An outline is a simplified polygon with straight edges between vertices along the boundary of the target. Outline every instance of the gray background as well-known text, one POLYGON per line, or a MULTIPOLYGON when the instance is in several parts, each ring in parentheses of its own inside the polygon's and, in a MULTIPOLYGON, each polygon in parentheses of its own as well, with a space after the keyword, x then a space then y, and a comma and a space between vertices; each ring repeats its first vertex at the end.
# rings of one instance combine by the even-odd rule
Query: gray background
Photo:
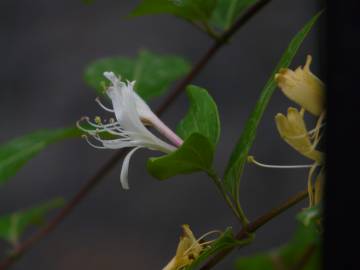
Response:
MULTIPOLYGON (((128 20, 124 18, 138 1, 103 0, 86 7, 79 1, 22 1, 2 0, 0 6, 0 82, 0 112, 2 119, 0 143, 41 128, 55 128, 71 125, 83 115, 95 115, 100 112, 94 100, 96 94, 85 85, 82 79, 83 71, 87 64, 97 58, 119 55, 134 56, 142 47, 160 53, 172 53, 184 56, 193 62, 210 46, 210 39, 186 23, 166 15, 145 17, 128 20)), ((34 247, 13 269, 17 270, 80 269, 161 269, 175 253, 181 223, 189 223, 196 234, 200 235, 212 229, 223 229, 229 225, 238 226, 212 183, 202 174, 174 178, 161 183, 147 175, 145 168, 146 159, 153 153, 139 150, 130 164, 130 191, 124 193, 119 184, 120 164, 77 208, 57 229, 34 247)), ((318 9, 318 3, 313 0, 294 1, 275 0, 259 14, 211 61, 194 83, 208 88, 219 107, 222 124, 222 133, 216 159, 216 167, 222 173, 232 148, 264 84, 290 39, 318 9)), ((81 140, 73 140, 49 147, 25 166, 11 181, 0 189, 0 213, 10 212, 58 196, 71 197, 113 152, 94 150, 81 140)), ((248 166, 242 181, 241 202, 251 220, 306 186, 306 171, 284 170, 271 170, 248 166)), ((270 163, 295 164, 308 163, 279 138, 273 120, 276 112, 284 112, 291 103, 278 90, 273 97, 260 126, 256 142, 251 152, 260 160, 270 163)), ((278 217, 257 233, 255 243, 239 254, 248 254, 278 246, 289 239, 296 225, 294 215, 305 203, 278 217)), ((317 27, 308 38, 294 61, 295 66, 303 64, 307 52, 314 55, 313 71, 318 71, 319 56, 318 52, 317 27)), ((173 128, 187 110, 187 99, 183 94, 162 119, 173 128)), ((230 269, 237 254, 226 260, 218 269, 230 269)), ((6 252, 6 244, 1 244, 1 254, 6 252)), ((161 98, 150 105, 158 104, 161 98)))

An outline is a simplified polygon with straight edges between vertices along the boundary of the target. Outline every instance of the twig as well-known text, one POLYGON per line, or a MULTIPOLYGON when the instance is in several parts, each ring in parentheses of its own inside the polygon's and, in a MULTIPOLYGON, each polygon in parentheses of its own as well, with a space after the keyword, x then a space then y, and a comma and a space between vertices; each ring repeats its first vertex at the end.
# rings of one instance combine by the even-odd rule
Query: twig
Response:
MULTIPOLYGON (((254 221, 250 223, 247 227, 241 229, 237 235, 236 234, 236 239, 241 240, 245 239, 249 234, 254 232, 269 221, 276 217, 288 209, 301 201, 306 198, 308 194, 307 190, 299 193, 289 199, 279 206, 271 210, 263 215, 259 217, 254 221)), ((234 247, 223 251, 208 261, 200 270, 208 270, 215 266, 233 251, 234 247)))
POLYGON ((214 55, 235 33, 239 29, 244 25, 259 11, 267 4, 272 0, 260 0, 252 6, 246 11, 243 14, 232 26, 217 39, 213 45, 194 66, 194 67, 185 79, 181 81, 174 91, 170 94, 164 102, 159 108, 157 112, 160 115, 169 107, 176 98, 183 90, 199 73, 214 55))
MULTIPOLYGON (((53 219, 44 227, 27 240, 17 246, 10 256, 6 257, 3 261, 0 262, 0 270, 4 270, 11 266, 20 256, 28 250, 36 243, 58 226, 64 218, 68 216, 72 211, 89 193, 117 163, 124 155, 127 151, 118 151, 115 155, 110 158, 99 170, 81 189, 53 219)), ((188 84, 195 78, 214 55, 235 33, 239 29, 251 18, 268 3, 271 1, 269 0, 260 0, 255 4, 238 19, 233 26, 222 35, 194 66, 185 78, 178 83, 174 90, 160 106, 156 112, 158 115, 162 115, 165 111, 175 100, 188 84)))
POLYGON ((21 255, 37 242, 57 227, 64 218, 69 215, 72 211, 100 181, 118 162, 124 155, 127 151, 119 151, 109 159, 98 171, 93 177, 91 177, 88 181, 80 190, 61 210, 47 225, 38 231, 32 236, 29 239, 18 245, 12 253, 0 263, 0 269, 2 270, 7 268, 13 264, 21 255))

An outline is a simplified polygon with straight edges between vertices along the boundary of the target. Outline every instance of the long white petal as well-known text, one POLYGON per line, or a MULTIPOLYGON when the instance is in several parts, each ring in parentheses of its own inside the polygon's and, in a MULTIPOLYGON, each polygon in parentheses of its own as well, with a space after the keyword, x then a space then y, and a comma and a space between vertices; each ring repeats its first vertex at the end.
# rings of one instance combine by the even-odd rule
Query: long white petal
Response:
POLYGON ((120 149, 129 147, 133 147, 137 145, 136 144, 130 141, 122 140, 118 139, 120 140, 103 140, 101 141, 104 147, 108 149, 115 149, 113 150, 120 149))
POLYGON ((123 188, 124 189, 128 190, 129 188, 128 179, 128 175, 129 163, 131 158, 135 151, 141 148, 142 147, 136 147, 129 152, 124 159, 121 171, 120 177, 120 181, 123 188))

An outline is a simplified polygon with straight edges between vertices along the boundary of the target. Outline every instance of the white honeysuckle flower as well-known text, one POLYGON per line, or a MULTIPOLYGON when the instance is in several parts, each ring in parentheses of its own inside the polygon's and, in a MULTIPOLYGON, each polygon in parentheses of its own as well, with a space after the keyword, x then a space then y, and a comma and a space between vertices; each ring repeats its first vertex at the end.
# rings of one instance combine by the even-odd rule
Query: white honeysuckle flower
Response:
POLYGON ((107 111, 115 114, 116 120, 110 119, 109 123, 102 123, 100 117, 96 117, 94 122, 91 122, 87 116, 81 119, 86 122, 87 126, 82 125, 79 121, 77 124, 78 128, 90 135, 99 144, 97 145, 90 141, 86 135, 85 137, 90 145, 96 148, 105 149, 118 149, 130 147, 133 148, 124 159, 120 177, 121 184, 124 189, 129 189, 128 176, 129 163, 132 155, 140 148, 146 148, 163 152, 168 154, 174 151, 184 142, 156 116, 145 102, 133 89, 135 82, 123 82, 112 72, 105 72, 104 76, 111 81, 111 84, 105 92, 111 100, 113 109, 109 108, 102 104, 99 99, 95 99, 103 109, 107 111), (174 145, 165 142, 157 137, 146 128, 144 123, 154 126, 158 131, 171 141, 174 145), (100 136, 101 133, 107 133, 114 135, 115 139, 106 139, 100 136))

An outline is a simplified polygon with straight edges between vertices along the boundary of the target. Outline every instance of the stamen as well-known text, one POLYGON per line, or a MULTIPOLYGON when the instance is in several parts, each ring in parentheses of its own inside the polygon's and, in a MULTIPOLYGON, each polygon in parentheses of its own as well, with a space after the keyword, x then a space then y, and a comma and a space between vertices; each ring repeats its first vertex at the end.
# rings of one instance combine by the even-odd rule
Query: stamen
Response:
POLYGON ((115 132, 116 128, 110 128, 103 126, 101 131, 100 129, 99 132, 107 132, 113 135, 124 137, 127 136, 123 131, 116 131, 115 132))
POLYGON ((82 138, 84 138, 90 146, 91 146, 97 149, 105 149, 105 147, 96 145, 92 143, 86 135, 82 135, 82 138))
POLYGON ((317 143, 318 137, 320 132, 320 128, 317 127, 321 127, 322 125, 323 120, 324 120, 326 115, 326 111, 323 111, 318 119, 316 126, 318 129, 317 130, 314 136, 315 138, 316 145, 317 143))
POLYGON ((212 243, 217 239, 213 239, 215 240, 210 240, 206 242, 201 243, 195 242, 184 252, 184 255, 187 255, 195 246, 197 244, 203 248, 203 247, 212 243))
POLYGON ((105 106, 101 101, 99 97, 98 96, 95 100, 99 105, 99 106, 105 110, 106 111, 114 113, 113 112, 115 111, 105 106))
POLYGON ((254 157, 252 156, 248 156, 247 161, 250 163, 252 163, 260 167, 275 169, 297 169, 310 168, 314 165, 313 164, 307 165, 272 165, 266 164, 256 161, 254 157))
POLYGON ((198 242, 205 238, 206 237, 212 234, 219 233, 217 234, 221 234, 223 232, 219 230, 214 230, 209 232, 208 232, 203 235, 199 238, 197 240, 198 242))
POLYGON ((326 126, 326 122, 324 123, 323 123, 318 127, 316 127, 308 132, 309 136, 310 135, 314 133, 325 126, 326 126))
POLYGON ((291 139, 298 139, 303 138, 309 135, 313 137, 317 135, 315 134, 318 134, 319 130, 325 126, 327 124, 325 123, 324 123, 319 126, 318 126, 306 133, 300 134, 302 135, 290 136, 286 136, 286 138, 291 139))
POLYGON ((317 135, 314 140, 314 143, 312 145, 310 153, 312 150, 315 150, 319 143, 321 139, 324 134, 322 132, 321 134, 317 134, 317 135))
POLYGON ((115 127, 120 128, 119 124, 116 122, 108 124, 101 124, 101 125, 94 123, 90 121, 89 117, 84 117, 80 119, 80 121, 84 120, 85 121, 90 125, 93 127, 98 128, 111 127, 115 127))
MULTIPOLYGON (((83 117, 76 123, 77 127, 84 132, 85 132, 93 136, 98 133, 107 132, 113 135, 120 136, 124 136, 127 134, 123 134, 122 130, 119 130, 118 127, 115 126, 118 124, 112 124, 102 125, 104 124, 99 125, 95 124, 90 121, 88 117, 83 117), (83 121, 85 120, 87 124, 96 129, 94 129, 86 128, 81 125, 81 121, 83 121), (120 132, 115 131, 113 130, 117 130, 120 132)), ((99 121, 97 118, 95 121, 99 121)))
POLYGON ((199 241, 200 241, 206 237, 212 234, 216 233, 221 234, 222 232, 218 230, 215 230, 211 231, 207 233, 206 233, 196 240, 197 241, 193 243, 184 253, 186 255, 190 250, 194 248, 195 244, 199 244, 201 246, 205 246, 209 244, 210 244, 216 240, 217 239, 207 241, 202 243, 199 243, 199 241))
POLYGON ((211 240, 204 242, 198 244, 201 246, 206 246, 214 242, 216 239, 212 240, 211 240))
POLYGON ((81 125, 81 120, 80 120, 76 122, 76 126, 79 127, 77 128, 84 132, 88 133, 92 135, 96 133, 97 132, 91 129, 87 129, 82 126, 81 125))

